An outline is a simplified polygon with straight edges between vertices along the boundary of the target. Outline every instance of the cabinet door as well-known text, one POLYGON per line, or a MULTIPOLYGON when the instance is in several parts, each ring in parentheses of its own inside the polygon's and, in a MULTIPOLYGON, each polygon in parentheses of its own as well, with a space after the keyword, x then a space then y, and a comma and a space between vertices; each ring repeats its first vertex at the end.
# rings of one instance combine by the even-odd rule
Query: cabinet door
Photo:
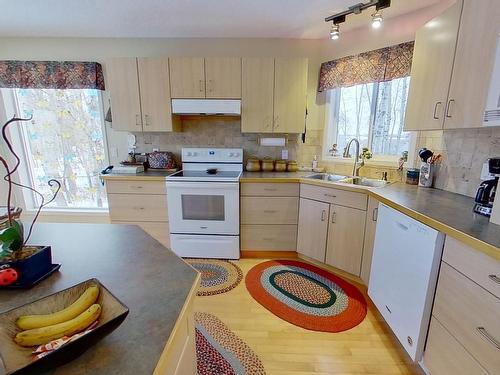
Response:
POLYGON ((376 223, 378 211, 378 201, 370 196, 368 203, 368 208, 366 214, 366 220, 362 260, 360 276, 367 286, 369 283, 369 278, 370 274, 374 243, 376 227, 376 223))
POLYGON ((241 83, 242 76, 241 67, 241 58, 205 58, 206 88, 206 98, 229 99, 240 99, 242 94, 241 83))
POLYGON ((442 129, 444 122, 445 110, 452 71, 462 6, 462 0, 459 0, 442 14, 426 24, 417 31, 411 72, 411 76, 405 122, 405 130, 423 130, 442 129))
POLYGON ((359 276, 360 272, 363 248, 366 211, 335 205, 331 205, 330 212, 330 223, 328 231, 326 258, 325 262, 330 265, 355 275, 359 276))
POLYGON ((107 83, 110 93, 112 116, 112 128, 116 130, 132 131, 133 132, 142 131, 141 111, 138 79, 137 64, 136 58, 117 58, 106 61, 106 69, 107 83))
POLYGON ((277 58, 275 61, 275 79, 274 102, 274 126, 273 131, 279 133, 302 133, 304 130, 306 106, 307 82, 307 59, 299 58, 277 58))
POLYGON ((170 70, 170 90, 172 98, 205 98, 205 79, 204 58, 197 58, 187 57, 185 58, 169 58, 170 70))
POLYGON ((157 132, 173 130, 171 107, 168 58, 138 58, 139 84, 140 90, 143 130, 157 132))
POLYGON ((452 77, 445 118, 444 129, 481 127, 482 126, 490 81, 495 59, 495 55, 500 28, 500 8, 498 0, 465 0, 462 13, 452 77))
POLYGON ((242 94, 241 131, 249 133, 271 133, 273 130, 273 113, 274 81, 274 58, 242 58, 242 94))
POLYGON ((330 205, 327 203, 301 198, 300 201, 298 228, 297 251, 300 253, 322 262, 325 262, 325 253, 328 228, 328 221, 330 205))

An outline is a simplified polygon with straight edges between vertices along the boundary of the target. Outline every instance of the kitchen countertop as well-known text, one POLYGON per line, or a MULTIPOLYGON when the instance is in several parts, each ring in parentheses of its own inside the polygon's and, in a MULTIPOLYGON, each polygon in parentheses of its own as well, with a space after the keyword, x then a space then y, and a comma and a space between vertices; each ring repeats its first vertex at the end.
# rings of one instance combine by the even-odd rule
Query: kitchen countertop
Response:
POLYGON ((244 172, 241 179, 241 183, 252 182, 298 182, 339 189, 363 192, 371 196, 387 205, 468 245, 477 250, 485 253, 496 259, 500 260, 500 225, 490 223, 487 217, 473 213, 474 198, 437 189, 428 189, 402 183, 393 183, 381 188, 374 188, 303 178, 313 172, 280 173, 276 172, 244 172))
POLYGON ((97 278, 118 298, 130 309, 129 315, 118 328, 79 357, 65 365, 46 374, 99 374, 114 375, 151 374, 154 370, 185 302, 197 278, 197 272, 172 252, 168 250, 138 227, 134 225, 88 224, 51 224, 41 223, 36 225, 30 243, 35 244, 52 245, 53 262, 62 264, 60 271, 29 290, 0 290, 0 311, 4 311, 64 289, 93 277, 97 278))
POLYGON ((147 171, 135 174, 119 174, 117 173, 101 174, 100 177, 105 180, 128 180, 132 179, 137 180, 162 181, 164 181, 166 177, 176 172, 171 171, 160 170, 148 169, 147 171))

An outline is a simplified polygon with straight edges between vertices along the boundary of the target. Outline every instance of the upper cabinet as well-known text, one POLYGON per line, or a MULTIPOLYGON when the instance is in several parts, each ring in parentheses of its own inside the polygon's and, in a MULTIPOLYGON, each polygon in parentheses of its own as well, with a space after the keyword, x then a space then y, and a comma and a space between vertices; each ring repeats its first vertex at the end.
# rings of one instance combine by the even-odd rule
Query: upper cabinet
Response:
POLYGON ((405 130, 426 130, 482 127, 485 106, 494 62, 497 40, 500 29, 500 11, 495 0, 457 0, 448 10, 419 29, 416 38, 407 109, 405 130))
POLYGON ((236 99, 241 98, 241 58, 233 58, 205 58, 206 95, 206 98, 227 99, 236 99))
POLYGON ((274 85, 274 58, 242 58, 242 89, 241 126, 242 132, 246 132, 269 133, 273 131, 274 85))
POLYGON ((176 130, 179 126, 178 117, 172 117, 170 106, 169 77, 169 70, 168 59, 164 58, 117 58, 106 61, 107 82, 110 92, 112 114, 113 120, 112 125, 113 129, 135 132, 142 131, 150 131, 159 132, 176 130))
POLYGON ((185 99, 207 98, 220 99, 237 99, 241 98, 241 58, 199 58, 183 57, 181 58, 170 58, 170 78, 171 86, 170 90, 172 98, 185 99))
POLYGON ((307 72, 307 58, 242 58, 242 132, 255 133, 301 133, 304 129, 306 110, 307 72))
POLYGON ((202 58, 183 57, 179 58, 169 58, 170 68, 170 90, 172 98, 205 98, 205 78, 204 59, 202 58))
POLYGON ((274 132, 287 133, 303 133, 305 125, 307 85, 307 59, 291 59, 277 58, 275 61, 275 76, 274 109, 274 132))
POLYGON ((112 126, 114 130, 142 131, 140 97, 138 81, 137 61, 136 58, 118 58, 106 61, 106 71, 107 85, 110 95, 113 121, 112 126))

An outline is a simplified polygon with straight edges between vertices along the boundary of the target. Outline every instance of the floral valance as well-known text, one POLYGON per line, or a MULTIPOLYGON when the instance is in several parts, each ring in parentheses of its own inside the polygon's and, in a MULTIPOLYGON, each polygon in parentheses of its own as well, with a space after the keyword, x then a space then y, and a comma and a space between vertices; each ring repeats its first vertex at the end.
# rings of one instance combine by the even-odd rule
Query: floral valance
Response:
POLYGON ((0 61, 0 88, 35 88, 58 89, 96 89, 103 90, 105 89, 103 73, 101 64, 93 62, 53 61, 26 61, 8 60, 6 61, 0 61))
POLYGON ((408 42, 351 56, 344 57, 339 59, 326 62, 321 65, 318 89, 319 92, 340 87, 347 87, 359 84, 374 82, 380 82, 408 76, 410 75, 413 52, 414 42, 408 42))

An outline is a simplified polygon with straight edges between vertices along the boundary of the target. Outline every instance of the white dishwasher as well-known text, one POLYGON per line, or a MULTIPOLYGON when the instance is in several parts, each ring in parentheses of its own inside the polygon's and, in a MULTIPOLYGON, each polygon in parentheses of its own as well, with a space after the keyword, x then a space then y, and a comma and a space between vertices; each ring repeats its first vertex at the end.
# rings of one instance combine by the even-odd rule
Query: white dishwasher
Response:
POLYGON ((444 239, 443 234, 383 204, 379 204, 373 257, 369 282, 368 294, 390 327, 412 359, 416 362, 421 360, 427 333, 442 252, 444 239))

